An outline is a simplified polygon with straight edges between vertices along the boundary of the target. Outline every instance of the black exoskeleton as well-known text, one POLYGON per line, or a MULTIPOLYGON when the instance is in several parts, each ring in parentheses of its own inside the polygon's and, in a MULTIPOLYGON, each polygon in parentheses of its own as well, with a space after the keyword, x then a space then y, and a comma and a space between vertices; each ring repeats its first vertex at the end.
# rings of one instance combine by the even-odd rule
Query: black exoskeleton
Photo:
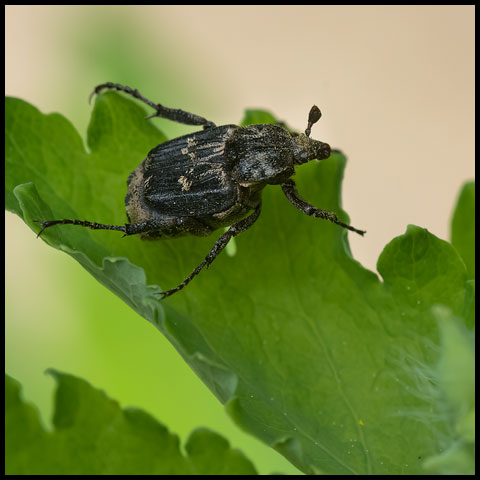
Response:
POLYGON ((126 209, 129 222, 123 226, 69 219, 42 221, 39 236, 46 228, 59 224, 71 224, 97 229, 116 230, 128 235, 140 234, 142 239, 156 239, 189 235, 206 236, 221 227, 231 226, 216 242, 201 264, 181 283, 175 288, 161 293, 163 299, 184 288, 205 266, 209 266, 232 238, 251 227, 260 215, 262 190, 267 184, 280 185, 285 195, 296 208, 311 216, 325 219, 361 235, 365 232, 339 221, 335 213, 317 208, 301 199, 295 190, 295 182, 290 178, 295 172, 294 167, 314 159, 321 160, 330 157, 330 145, 309 138, 312 125, 320 119, 321 113, 316 105, 310 109, 307 128, 304 134, 292 134, 280 125, 264 124, 241 127, 234 125, 217 126, 203 117, 177 109, 171 109, 152 102, 141 95, 136 89, 109 82, 95 87, 91 97, 105 89, 114 89, 127 93, 149 105, 156 112, 147 118, 160 117, 185 124, 203 126, 204 130, 173 139, 157 146, 150 151, 145 159, 130 175, 127 182, 126 209))

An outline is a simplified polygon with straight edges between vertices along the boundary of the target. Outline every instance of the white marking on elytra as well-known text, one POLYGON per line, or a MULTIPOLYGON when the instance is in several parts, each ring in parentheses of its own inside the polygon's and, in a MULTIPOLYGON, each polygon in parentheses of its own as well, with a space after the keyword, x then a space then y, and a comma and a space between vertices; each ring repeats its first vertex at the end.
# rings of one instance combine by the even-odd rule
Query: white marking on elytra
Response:
POLYGON ((182 175, 178 180, 178 181, 182 186, 182 191, 189 190, 192 184, 192 180, 182 175))
POLYGON ((151 175, 145 179, 144 183, 144 187, 148 187, 149 185, 149 183, 153 175, 151 175))

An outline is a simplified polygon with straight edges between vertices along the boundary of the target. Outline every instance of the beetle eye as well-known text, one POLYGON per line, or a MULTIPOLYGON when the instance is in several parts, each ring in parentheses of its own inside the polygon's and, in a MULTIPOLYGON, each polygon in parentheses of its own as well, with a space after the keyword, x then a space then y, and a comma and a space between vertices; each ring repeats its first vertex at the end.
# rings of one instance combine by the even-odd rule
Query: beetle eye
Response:
POLYGON ((315 154, 315 158, 319 160, 326 159, 330 156, 331 152, 331 150, 330 146, 326 143, 318 141, 314 141, 315 154))

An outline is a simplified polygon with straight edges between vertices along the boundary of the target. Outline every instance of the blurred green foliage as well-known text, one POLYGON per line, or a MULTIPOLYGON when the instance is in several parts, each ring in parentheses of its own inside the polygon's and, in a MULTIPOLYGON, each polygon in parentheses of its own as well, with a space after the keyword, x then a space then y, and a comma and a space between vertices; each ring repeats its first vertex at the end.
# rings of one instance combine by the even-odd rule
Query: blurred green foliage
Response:
POLYGON ((437 364, 433 371, 433 378, 439 388, 434 391, 437 397, 436 401, 441 405, 440 410, 448 420, 449 433, 441 438, 442 448, 440 453, 427 459, 424 466, 430 473, 444 475, 475 475, 475 341, 474 334, 464 326, 462 321, 452 315, 448 308, 439 305, 434 308, 434 314, 438 322, 440 334, 440 356, 437 364))
POLYGON ((54 432, 48 432, 42 428, 35 407, 24 402, 20 395, 20 385, 10 377, 5 376, 6 434, 5 451, 6 467, 4 472, 8 475, 218 475, 253 475, 258 474, 250 461, 239 451, 231 449, 227 441, 219 435, 206 429, 196 429, 190 436, 184 447, 185 455, 180 450, 179 438, 144 411, 136 408, 120 409, 118 403, 108 398, 103 391, 95 389, 83 380, 51 369, 50 373, 58 383, 55 397, 54 432))
POLYGON ((467 267, 469 278, 475 279, 475 223, 471 220, 475 218, 475 182, 471 181, 465 183, 461 189, 455 210, 452 218, 451 227, 451 241, 461 255, 467 267))

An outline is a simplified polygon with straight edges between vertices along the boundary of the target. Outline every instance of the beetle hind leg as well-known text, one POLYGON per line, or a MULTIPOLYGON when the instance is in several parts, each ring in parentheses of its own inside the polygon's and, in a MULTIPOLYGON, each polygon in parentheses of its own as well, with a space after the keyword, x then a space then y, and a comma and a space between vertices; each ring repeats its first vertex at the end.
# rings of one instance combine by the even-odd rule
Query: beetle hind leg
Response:
POLYGON ((128 94, 148 105, 155 110, 155 113, 145 118, 147 119, 155 117, 165 118, 169 120, 188 125, 200 125, 204 127, 204 129, 208 128, 215 127, 214 123, 198 115, 178 109, 174 109, 166 107, 160 104, 156 104, 142 95, 140 93, 137 89, 133 89, 130 87, 115 83, 110 82, 106 82, 95 87, 89 97, 89 103, 94 95, 99 94, 102 90, 109 89, 114 89, 128 94))
POLYGON ((234 224, 216 241, 213 247, 200 265, 198 265, 190 275, 181 283, 176 288, 160 293, 161 300, 183 289, 205 266, 208 267, 226 246, 231 238, 245 231, 253 225, 260 215, 261 209, 261 203, 255 209, 254 213, 234 224))
POLYGON ((43 226, 37 235, 37 238, 42 234, 45 229, 55 225, 60 225, 58 224, 67 225, 65 224, 77 225, 94 229, 112 230, 121 231, 126 235, 126 226, 114 225, 102 224, 95 222, 84 221, 80 220, 63 219, 61 220, 54 220, 48 221, 32 220, 35 222, 39 223, 43 226))
POLYGON ((155 231, 164 227, 163 223, 157 220, 134 223, 127 223, 123 225, 113 225, 74 219, 63 219, 61 220, 52 220, 48 221, 32 220, 35 222, 39 223, 43 226, 37 235, 37 239, 47 228, 57 225, 75 225, 89 228, 95 230, 111 230, 123 232, 125 236, 147 233, 155 231))

